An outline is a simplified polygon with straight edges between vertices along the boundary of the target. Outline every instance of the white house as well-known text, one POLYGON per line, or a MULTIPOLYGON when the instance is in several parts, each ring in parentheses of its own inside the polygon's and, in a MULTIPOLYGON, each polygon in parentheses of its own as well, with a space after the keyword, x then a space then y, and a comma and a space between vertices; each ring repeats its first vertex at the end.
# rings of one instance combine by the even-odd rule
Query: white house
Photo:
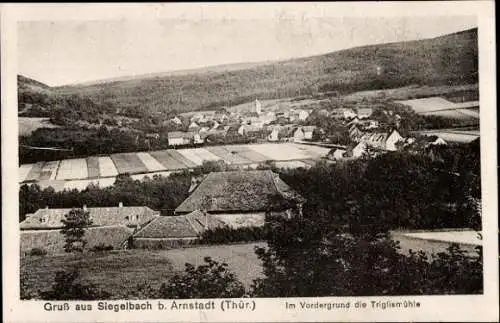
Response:
POLYGON ((270 141, 279 141, 279 137, 280 127, 274 127, 269 135, 268 134, 267 140, 270 141))
POLYGON ((373 109, 371 108, 358 108, 357 111, 357 116, 361 119, 369 118, 372 114, 373 113, 373 109))
POLYGON ((197 123, 193 121, 193 123, 192 121, 188 128, 189 131, 198 130, 200 129, 200 127, 197 123))
POLYGON ((259 116, 262 112, 262 107, 261 103, 257 98, 255 101, 255 111, 259 116))
POLYGON ((304 110, 300 110, 299 113, 299 120, 305 121, 303 120, 305 120, 309 117, 310 113, 309 112, 304 110))
POLYGON ((172 122, 176 124, 181 125, 182 123, 182 121, 177 117, 175 117, 171 119, 172 122))
POLYGON ((167 135, 169 145, 172 146, 186 145, 191 143, 192 134, 188 132, 169 132, 167 135))

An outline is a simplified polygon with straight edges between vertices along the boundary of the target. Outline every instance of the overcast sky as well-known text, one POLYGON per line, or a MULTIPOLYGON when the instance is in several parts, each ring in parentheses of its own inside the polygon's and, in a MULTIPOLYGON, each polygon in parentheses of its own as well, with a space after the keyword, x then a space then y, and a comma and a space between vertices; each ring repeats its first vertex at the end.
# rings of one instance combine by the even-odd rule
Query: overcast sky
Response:
POLYGON ((22 22, 18 24, 18 57, 19 73, 53 86, 124 76, 138 75, 242 62, 253 62, 301 57, 325 53, 361 45, 428 38, 477 27, 476 17, 462 17, 402 18, 336 18, 225 20, 193 20, 119 21, 56 21, 22 22))

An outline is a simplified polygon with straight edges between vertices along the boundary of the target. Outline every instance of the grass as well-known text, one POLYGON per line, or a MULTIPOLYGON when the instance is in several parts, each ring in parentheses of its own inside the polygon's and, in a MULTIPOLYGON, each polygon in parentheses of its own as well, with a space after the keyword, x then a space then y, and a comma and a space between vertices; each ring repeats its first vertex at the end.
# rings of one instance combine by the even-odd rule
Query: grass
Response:
POLYGON ((91 179, 99 177, 99 158, 97 157, 89 157, 87 159, 88 177, 91 179))
POLYGON ((88 172, 88 168, 86 159, 81 158, 79 159, 72 159, 62 160, 60 163, 59 169, 57 173, 57 179, 85 179, 89 176, 88 172))
POLYGON ((119 174, 128 173, 130 174, 135 173, 141 173, 148 172, 147 168, 138 156, 134 153, 124 153, 122 154, 115 154, 111 155, 111 159, 112 159, 117 169, 119 174))
POLYGON ((49 256, 21 257, 21 274, 27 274, 28 289, 32 291, 49 289, 58 270, 70 270, 75 267, 81 268, 82 279, 95 284, 99 287, 112 293, 115 298, 127 298, 130 292, 134 290, 139 283, 148 282, 156 289, 176 272, 183 271, 186 261, 195 265, 203 264, 203 258, 210 255, 214 260, 227 262, 229 267, 248 288, 253 280, 263 274, 261 264, 254 252, 254 246, 264 246, 263 242, 248 244, 224 245, 168 250, 131 250, 115 252, 89 253, 82 255, 64 254, 49 256))
POLYGON ((173 170, 174 169, 179 169, 188 168, 185 164, 181 162, 177 159, 172 156, 172 152, 170 151, 162 150, 164 151, 158 151, 150 152, 150 155, 157 160, 167 169, 173 170))

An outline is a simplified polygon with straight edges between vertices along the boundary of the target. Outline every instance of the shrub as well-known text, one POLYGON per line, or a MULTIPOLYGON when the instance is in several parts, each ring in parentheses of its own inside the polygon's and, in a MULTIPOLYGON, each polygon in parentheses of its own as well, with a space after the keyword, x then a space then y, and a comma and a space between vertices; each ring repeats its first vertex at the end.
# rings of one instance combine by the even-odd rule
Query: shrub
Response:
POLYGON ((266 238, 266 227, 248 227, 234 228, 227 226, 225 226, 205 231, 202 236, 200 242, 202 244, 224 244, 234 242, 245 242, 260 241, 266 238))
POLYGON ((204 257, 206 264, 195 267, 187 262, 184 274, 177 274, 172 277, 167 284, 162 284, 159 291, 160 297, 171 299, 211 298, 237 298, 245 295, 245 289, 241 282, 239 282, 233 273, 228 270, 226 263, 220 263, 211 259, 210 257, 204 257))

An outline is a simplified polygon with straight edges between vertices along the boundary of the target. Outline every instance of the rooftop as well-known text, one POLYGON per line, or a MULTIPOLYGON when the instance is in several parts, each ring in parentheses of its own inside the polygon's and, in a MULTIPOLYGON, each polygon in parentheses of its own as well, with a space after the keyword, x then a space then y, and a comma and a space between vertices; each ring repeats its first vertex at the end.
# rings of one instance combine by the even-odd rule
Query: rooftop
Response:
POLYGON ((274 209, 286 208, 287 199, 291 198, 297 201, 304 199, 295 192, 275 174, 269 170, 256 170, 254 171, 244 171, 214 172, 209 174, 195 189, 192 193, 175 211, 177 213, 187 213, 192 211, 205 209, 210 212, 249 212, 264 211, 274 209))

